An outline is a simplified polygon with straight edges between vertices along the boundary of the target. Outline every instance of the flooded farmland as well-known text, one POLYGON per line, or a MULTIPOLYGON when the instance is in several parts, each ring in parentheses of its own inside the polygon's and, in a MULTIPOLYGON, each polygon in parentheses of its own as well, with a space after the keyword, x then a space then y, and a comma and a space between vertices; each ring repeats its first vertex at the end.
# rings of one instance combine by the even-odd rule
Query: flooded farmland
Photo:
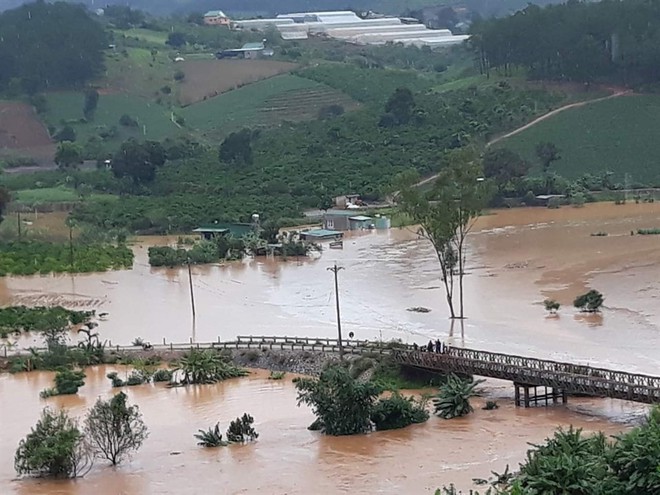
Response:
MULTIPOLYGON (((58 304, 110 313, 99 327, 102 338, 127 345, 137 336, 153 343, 228 340, 239 334, 334 337, 335 332, 333 279, 328 269, 335 261, 346 269, 339 272, 342 318, 346 334, 352 330, 357 338, 394 338, 421 343, 438 337, 456 345, 660 375, 658 348, 660 341, 660 236, 630 235, 638 229, 660 227, 660 204, 621 205, 597 204, 579 208, 506 210, 481 217, 471 238, 466 281, 466 321, 452 325, 448 320, 434 253, 411 229, 358 234, 345 240, 344 250, 327 250, 315 259, 281 261, 262 259, 192 269, 198 318, 192 324, 187 270, 150 269, 146 252, 148 244, 167 240, 142 239, 137 245, 134 270, 99 274, 0 279, 0 304, 58 304), (570 306, 574 297, 589 286, 605 294, 603 315, 583 317, 570 306), (541 301, 550 296, 563 304, 558 317, 546 317, 541 301), (430 308, 429 314, 406 311, 413 306, 430 308)), ((87 383, 78 396, 39 399, 38 392, 52 383, 51 373, 0 375, 0 396, 13 398, 0 408, 0 482, 13 493, 48 494, 127 493, 313 493, 433 493, 434 488, 453 482, 467 488, 471 479, 522 461, 528 442, 540 442, 560 423, 615 433, 644 412, 644 407, 616 401, 572 398, 568 408, 516 410, 509 401, 511 384, 489 381, 489 396, 503 397, 499 411, 480 411, 465 419, 446 421, 435 419, 403 430, 349 438, 327 438, 306 430, 313 417, 307 408, 297 408, 291 381, 271 382, 261 373, 215 385, 174 389, 148 385, 129 389, 130 399, 141 406, 152 435, 133 461, 116 469, 98 465, 84 480, 60 482, 11 481, 13 449, 35 421, 44 404, 69 407, 78 416, 99 397, 112 394, 105 367, 89 369, 87 383), (246 410, 254 416, 261 435, 256 444, 209 451, 196 447, 192 433, 220 421, 222 425, 246 410), (200 483, 199 490, 191 488, 191 479, 200 483)))

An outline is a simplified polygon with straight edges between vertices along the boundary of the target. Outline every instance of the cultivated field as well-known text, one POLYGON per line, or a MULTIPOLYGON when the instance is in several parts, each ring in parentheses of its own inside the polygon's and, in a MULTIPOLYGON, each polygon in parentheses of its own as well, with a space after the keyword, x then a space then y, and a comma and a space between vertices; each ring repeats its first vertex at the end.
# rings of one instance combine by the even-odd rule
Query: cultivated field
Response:
POLYGON ((355 108, 358 104, 346 95, 323 84, 300 77, 289 75, 282 75, 261 81, 187 107, 181 112, 189 126, 209 138, 216 139, 243 127, 265 127, 275 125, 285 120, 294 121, 316 118, 321 108, 328 105, 337 104, 348 110, 355 108))
POLYGON ((45 127, 33 110, 31 106, 17 102, 0 102, 0 155, 16 155, 29 156, 39 159, 46 159, 52 157, 55 148, 45 127))
POLYGON ((112 94, 101 94, 93 122, 82 123, 84 96, 81 92, 58 92, 47 94, 48 106, 47 121, 54 126, 61 127, 62 122, 72 126, 76 131, 78 141, 83 142, 88 138, 101 132, 116 127, 116 133, 115 137, 108 139, 105 144, 118 143, 130 137, 158 140, 184 132, 171 121, 171 111, 164 107, 137 96, 122 93, 112 94), (119 124, 119 119, 124 114, 128 115, 138 121, 138 127, 124 127, 119 124))
POLYGON ((296 68, 296 64, 271 60, 191 60, 183 62, 177 65, 185 74, 185 79, 179 86, 179 102, 184 106, 239 88, 245 85, 288 72, 296 68))
POLYGON ((551 142, 556 144, 561 152, 562 159, 552 164, 552 168, 561 175, 571 178, 578 177, 586 173, 613 172, 618 179, 623 180, 627 174, 629 183, 643 183, 656 186, 660 184, 660 141, 657 137, 657 124, 660 120, 660 95, 634 95, 615 98, 564 111, 516 135, 498 142, 496 147, 508 147, 520 153, 533 163, 537 163, 534 152, 535 146, 540 142, 551 142))

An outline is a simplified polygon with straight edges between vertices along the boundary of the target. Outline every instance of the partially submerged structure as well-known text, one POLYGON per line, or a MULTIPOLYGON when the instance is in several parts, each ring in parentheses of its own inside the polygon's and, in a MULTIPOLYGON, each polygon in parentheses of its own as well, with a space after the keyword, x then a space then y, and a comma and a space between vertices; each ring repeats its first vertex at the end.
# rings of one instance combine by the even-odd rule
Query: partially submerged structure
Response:
POLYGON ((247 223, 212 223, 214 224, 204 225, 193 230, 193 232, 199 234, 204 240, 211 240, 213 237, 230 235, 237 238, 243 237, 250 233, 255 232, 259 228, 255 224, 247 223))
POLYGON ((340 231, 327 229, 313 229, 305 231, 299 233, 300 239, 306 241, 322 241, 327 240, 334 241, 341 240, 344 234, 340 231))

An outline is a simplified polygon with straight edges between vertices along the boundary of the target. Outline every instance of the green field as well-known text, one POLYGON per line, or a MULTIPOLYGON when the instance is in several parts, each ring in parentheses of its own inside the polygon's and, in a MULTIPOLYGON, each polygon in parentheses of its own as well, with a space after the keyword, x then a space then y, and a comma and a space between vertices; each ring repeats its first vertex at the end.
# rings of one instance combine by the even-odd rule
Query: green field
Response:
POLYGON ((48 124, 60 128, 64 122, 72 126, 76 131, 78 141, 83 142, 88 138, 97 134, 103 128, 117 127, 118 135, 112 141, 119 142, 129 137, 137 137, 149 139, 161 139, 168 136, 173 136, 183 132, 171 120, 171 111, 162 106, 148 101, 137 96, 125 94, 109 94, 100 96, 94 120, 88 123, 79 122, 83 117, 84 94, 80 92, 58 92, 47 94, 48 110, 46 118, 48 124), (119 125, 119 119, 124 113, 139 121, 139 128, 127 128, 119 125))
POLYGON ((203 102, 186 107, 179 112, 185 119, 189 128, 197 130, 203 135, 210 138, 217 138, 229 132, 245 127, 271 126, 283 121, 296 121, 315 118, 321 107, 334 104, 342 105, 346 110, 356 107, 356 103, 346 95, 323 84, 294 75, 280 75, 248 85, 203 102))
MULTIPOLYGON (((13 193, 17 202, 31 206, 36 204, 66 202, 73 202, 80 201, 80 195, 74 189, 61 186, 60 187, 20 190, 13 193)), ((93 193, 85 200, 112 200, 117 199, 117 196, 106 194, 93 193)))
POLYGON ((534 163, 538 162, 533 151, 538 142, 551 142, 556 144, 561 151, 561 160, 551 165, 557 173, 569 178, 575 178, 587 173, 594 174, 611 170, 620 181, 626 177, 632 183, 642 183, 656 186, 660 184, 660 141, 657 137, 657 126, 660 121, 660 95, 636 95, 615 98, 567 110, 538 124, 519 134, 499 142, 496 146, 512 148, 534 163))

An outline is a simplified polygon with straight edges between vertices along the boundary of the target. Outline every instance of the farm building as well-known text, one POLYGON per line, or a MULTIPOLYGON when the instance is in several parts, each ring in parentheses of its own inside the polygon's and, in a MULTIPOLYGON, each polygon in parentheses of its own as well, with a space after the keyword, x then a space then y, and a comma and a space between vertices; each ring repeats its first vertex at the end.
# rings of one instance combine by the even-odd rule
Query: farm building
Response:
POLYGON ((359 214, 352 210, 328 210, 323 216, 323 228, 330 230, 348 231, 357 230, 362 230, 375 228, 375 225, 371 217, 359 214))
POLYGON ((301 240, 306 241, 312 241, 335 240, 340 240, 343 236, 343 232, 338 231, 334 230, 324 229, 311 229, 313 230, 304 231, 299 234, 301 240))
POLYGON ((210 11, 205 14, 203 20, 205 25, 213 25, 230 26, 230 19, 225 15, 223 11, 217 10, 213 10, 215 11, 210 11))
POLYGON ((216 53, 216 57, 219 59, 233 58, 246 59, 258 59, 273 56, 274 52, 271 48, 266 48, 263 42, 257 42, 255 43, 246 43, 241 48, 224 50, 216 53))
MULTIPOLYGON (((461 43, 467 39, 467 35, 455 35, 447 29, 430 29, 413 19, 402 19, 395 17, 379 17, 363 19, 351 11, 330 11, 326 12, 302 12, 277 15, 277 19, 270 20, 269 26, 276 26, 283 39, 305 39, 309 36, 325 36, 356 44, 375 44, 398 43, 422 46, 446 46, 461 43)), ((262 22, 266 20, 257 20, 262 22)))
POLYGON ((220 236, 230 235, 237 238, 241 238, 250 233, 255 231, 256 225, 249 223, 217 223, 201 226, 193 230, 194 233, 198 233, 204 240, 211 240, 213 237, 220 236))

